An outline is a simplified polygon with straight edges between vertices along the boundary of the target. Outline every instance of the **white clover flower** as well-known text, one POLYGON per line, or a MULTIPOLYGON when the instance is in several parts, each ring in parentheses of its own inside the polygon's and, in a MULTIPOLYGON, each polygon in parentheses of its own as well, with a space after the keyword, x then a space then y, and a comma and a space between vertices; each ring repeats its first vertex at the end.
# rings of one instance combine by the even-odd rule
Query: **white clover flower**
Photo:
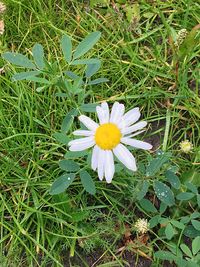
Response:
POLYGON ((149 224, 147 220, 148 219, 143 219, 139 218, 135 223, 134 225, 135 229, 138 233, 143 234, 147 233, 147 232, 149 229, 149 224))
POLYGON ((193 145, 190 141, 186 140, 185 140, 181 142, 180 145, 181 150, 185 153, 187 153, 191 152, 192 148, 193 150, 193 145))
POLYGON ((84 136, 84 138, 74 140, 69 142, 69 151, 81 151, 94 146, 92 154, 91 165, 92 168, 95 172, 97 169, 99 179, 101 180, 105 177, 107 183, 111 183, 115 170, 113 153, 129 170, 136 171, 137 169, 135 159, 131 153, 124 145, 128 145, 136 148, 140 148, 145 150, 149 150, 153 147, 148 143, 131 138, 144 131, 137 131, 143 129, 147 124, 146 120, 135 123, 140 117, 140 112, 138 107, 132 109, 124 114, 125 110, 124 105, 115 101, 110 114, 108 104, 105 102, 98 106, 96 108, 97 115, 100 123, 98 124, 88 117, 84 115, 79 116, 79 120, 86 126, 88 130, 77 130, 73 132, 74 135, 79 136, 84 136))

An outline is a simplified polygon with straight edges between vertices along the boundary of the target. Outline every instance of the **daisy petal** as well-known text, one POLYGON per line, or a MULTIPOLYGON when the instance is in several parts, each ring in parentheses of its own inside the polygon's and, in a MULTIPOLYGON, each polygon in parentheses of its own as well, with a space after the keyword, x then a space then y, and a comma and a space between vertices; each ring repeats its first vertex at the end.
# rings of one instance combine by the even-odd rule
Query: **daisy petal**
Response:
POLYGON ((136 122, 140 117, 141 115, 138 107, 132 109, 131 110, 124 114, 123 118, 125 126, 127 127, 132 124, 136 122))
POLYGON ((133 171, 136 171, 137 169, 135 159, 133 155, 131 153, 124 145, 120 144, 118 146, 113 149, 113 151, 116 157, 129 169, 133 171))
POLYGON ((105 117, 105 123, 108 123, 109 121, 110 113, 109 112, 109 108, 107 102, 103 102, 101 105, 102 110, 103 109, 105 117))
POLYGON ((82 151, 87 149, 91 147, 95 144, 94 141, 89 142, 91 143, 87 142, 89 143, 84 143, 77 145, 71 145, 69 148, 70 151, 82 151))
POLYGON ((98 165, 98 159, 99 149, 97 145, 95 145, 92 153, 91 166, 94 171, 97 169, 98 165))
POLYGON ((92 136, 88 137, 87 137, 73 140, 68 143, 69 147, 69 150, 72 151, 81 151, 87 149, 91 147, 95 144, 94 137, 92 136))
POLYGON ((100 124, 102 124, 107 123, 104 110, 99 106, 97 106, 96 109, 97 115, 99 119, 100 124))
POLYGON ((125 109, 124 105, 122 104, 117 103, 119 102, 115 102, 112 108, 110 120, 111 123, 116 123, 120 122, 124 113, 125 109))
POLYGON ((126 135, 141 129, 145 127, 147 124, 147 122, 145 121, 141 121, 129 127, 124 127, 126 128, 122 129, 122 133, 125 135, 126 135))
POLYGON ((152 145, 146 142, 141 141, 139 140, 133 139, 126 137, 125 137, 121 139, 121 142, 127 145, 129 145, 133 147, 142 149, 147 150, 148 150, 152 149, 152 145))
POLYGON ((79 116, 79 120, 90 130, 95 131, 99 125, 91 119, 88 117, 84 115, 80 115, 82 116, 79 116))
POLYGON ((77 130, 72 133, 76 136, 90 136, 94 135, 94 132, 93 131, 85 130, 77 130))
POLYGON ((111 183, 112 179, 114 175, 115 169, 114 164, 113 153, 111 151, 107 150, 106 149, 105 162, 105 178, 107 182, 107 183, 111 183))
POLYGON ((105 150, 99 149, 98 160, 98 168, 97 166, 98 172, 98 176, 101 181, 102 181, 104 176, 105 162, 105 150))

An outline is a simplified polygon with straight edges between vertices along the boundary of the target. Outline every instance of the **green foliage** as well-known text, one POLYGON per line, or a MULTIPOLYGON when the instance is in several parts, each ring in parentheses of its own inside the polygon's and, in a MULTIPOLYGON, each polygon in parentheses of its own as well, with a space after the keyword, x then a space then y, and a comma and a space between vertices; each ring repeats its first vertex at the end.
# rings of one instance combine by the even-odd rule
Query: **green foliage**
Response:
POLYGON ((73 60, 79 58, 89 51, 93 46, 97 43, 101 36, 101 33, 99 32, 94 32, 92 33, 91 33, 83 39, 76 48, 73 55, 73 60))
POLYGON ((64 56, 65 59, 67 63, 70 63, 71 62, 72 54, 72 45, 70 37, 67 35, 63 35, 62 39, 61 40, 61 46, 64 56))
POLYGON ((71 173, 72 174, 65 173, 67 174, 64 174, 55 180, 52 185, 49 192, 52 195, 54 195, 62 193, 70 186, 73 181, 75 177, 75 174, 71 173))
POLYGON ((93 195, 96 193, 95 183, 94 182, 92 178, 88 172, 83 170, 80 173, 80 175, 81 181, 85 190, 89 193, 93 195))

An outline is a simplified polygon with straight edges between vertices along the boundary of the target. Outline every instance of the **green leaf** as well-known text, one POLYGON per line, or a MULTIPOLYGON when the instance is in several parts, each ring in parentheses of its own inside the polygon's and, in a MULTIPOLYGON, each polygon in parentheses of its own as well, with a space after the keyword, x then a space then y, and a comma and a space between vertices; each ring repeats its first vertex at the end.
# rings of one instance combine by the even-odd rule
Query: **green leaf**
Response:
POLYGON ((33 77, 29 77, 25 80, 27 80, 31 81, 45 84, 50 85, 51 85, 51 82, 44 78, 37 77, 31 76, 33 77))
POLYGON ((74 222, 78 222, 85 221, 89 215, 89 213, 86 209, 86 211, 83 210, 82 212, 81 210, 79 211, 70 213, 70 214, 72 218, 71 220, 74 222))
POLYGON ((63 192, 70 186, 74 179, 75 178, 75 174, 70 174, 66 173, 64 174, 55 180, 52 185, 49 192, 52 196, 53 195, 59 194, 63 192))
POLYGON ((139 200, 139 201, 143 199, 147 192, 149 187, 149 183, 146 179, 143 183, 142 187, 138 194, 137 195, 137 200, 139 200))
POLYGON ((95 64, 89 64, 86 69, 85 74, 86 78, 90 78, 92 76, 100 69, 101 63, 102 62, 99 62, 95 64))
POLYGON ((79 170, 80 168, 79 164, 78 164, 72 160, 68 160, 64 159, 64 160, 59 161, 59 165, 62 170, 75 172, 79 170))
POLYGON ((174 204, 175 203, 174 199, 174 195, 170 188, 168 186, 161 182, 157 181, 155 181, 153 187, 154 185, 154 190, 156 194, 156 195, 161 201, 170 206, 174 204))
POLYGON ((172 238, 175 234, 175 232, 173 226, 172 227, 171 223, 168 223, 165 229, 165 234, 168 240, 171 240, 172 238))
POLYGON ((200 250, 200 236, 196 237, 192 242, 192 249, 193 255, 197 254, 200 250))
POLYGON ((84 65, 95 64, 99 64, 100 60, 97 58, 93 58, 89 59, 84 59, 76 60, 72 61, 71 65, 84 65))
POLYGON ((146 172, 146 176, 154 176, 161 168, 166 162, 168 162, 171 155, 170 153, 165 153, 161 151, 161 153, 160 151, 156 158, 152 159, 148 166, 147 165, 146 172))
POLYGON ((196 186, 190 182, 186 182, 185 184, 187 188, 195 194, 198 194, 198 190, 196 186))
POLYGON ((67 145, 69 141, 69 138, 65 135, 67 134, 56 132, 58 133, 54 133, 53 136, 57 141, 63 144, 67 145))
POLYGON ((88 151, 86 150, 82 151, 71 151, 65 152, 67 153, 63 156, 67 159, 70 159, 68 158, 75 159, 81 157, 83 157, 87 155, 88 155, 88 151))
POLYGON ((200 221, 195 220, 191 220, 193 226, 196 230, 200 231, 200 221))
POLYGON ((175 220, 171 220, 171 222, 170 220, 171 224, 173 224, 176 228, 183 229, 185 228, 185 225, 184 224, 180 222, 175 220))
POLYGON ((168 206, 168 205, 163 202, 161 202, 160 205, 159 212, 162 214, 165 212, 168 206))
POLYGON ((200 218, 200 213, 198 212, 193 212, 190 216, 191 220, 192 219, 200 218))
POLYGON ((159 224, 160 215, 155 215, 157 216, 154 216, 150 219, 149 224, 150 224, 150 228, 154 228, 155 226, 159 224))
POLYGON ((154 253, 155 257, 160 259, 163 260, 175 260, 176 258, 176 256, 170 252, 168 251, 158 251, 154 253))
POLYGON ((74 53, 73 58, 74 59, 78 58, 82 56, 86 53, 96 44, 99 39, 101 35, 101 33, 97 31, 98 32, 95 32, 91 33, 84 38, 79 44, 76 49, 74 53))
POLYGON ((196 230, 192 225, 190 225, 186 227, 184 231, 184 235, 190 238, 194 238, 198 236, 200 236, 200 231, 196 230))
POLYGON ((64 56, 65 59, 67 63, 70 63, 71 62, 72 54, 72 47, 71 38, 67 35, 63 35, 62 39, 61 40, 61 46, 64 56))
POLYGON ((75 116, 76 116, 78 112, 77 109, 72 109, 66 116, 63 121, 61 127, 61 131, 65 133, 67 133, 70 128, 72 123, 73 123, 74 117, 75 116))
POLYGON ((71 71, 65 71, 64 74, 65 74, 70 78, 73 80, 76 80, 77 79, 81 77, 79 76, 78 75, 71 71))
POLYGON ((194 193, 186 192, 183 192, 179 193, 176 197, 177 199, 182 201, 186 201, 191 199, 195 196, 194 193))
POLYGON ((81 181, 85 190, 89 193, 93 195, 96 193, 95 183, 94 182, 90 175, 87 171, 84 170, 80 172, 80 175, 81 181))
POLYGON ((108 79, 104 78, 98 78, 92 81, 88 82, 88 85, 93 85, 102 83, 110 81, 108 79))
POLYGON ((14 74, 12 77, 12 80, 15 81, 24 80, 30 78, 28 77, 32 77, 40 74, 41 72, 37 70, 34 71, 22 72, 14 74))
POLYGON ((157 210, 153 204, 148 200, 146 199, 142 199, 139 203, 140 205, 145 211, 155 213, 157 212, 157 210))
POLYGON ((2 55, 3 58, 11 63, 21 67, 27 68, 34 69, 36 68, 35 64, 25 56, 19 53, 15 53, 7 52, 2 55))
POLYGON ((197 203, 200 209, 200 194, 198 194, 197 197, 197 203))
POLYGON ((133 4, 129 4, 125 6, 125 10, 127 19, 129 23, 133 22, 133 20, 135 24, 136 23, 140 20, 140 5, 137 3, 133 4))
POLYGON ((86 112, 96 112, 96 108, 98 105, 99 104, 92 103, 90 104, 82 104, 80 108, 81 111, 86 112))
POLYGON ((181 185, 181 183, 177 175, 172 172, 171 170, 167 170, 165 174, 165 176, 170 184, 172 184, 170 185, 176 189, 179 189, 181 185))
POLYGON ((44 56, 44 52, 43 47, 41 44, 36 43, 33 47, 32 51, 34 60, 37 67, 42 70, 45 68, 44 56))
POLYGON ((184 245, 186 244, 181 244, 180 246, 182 250, 188 257, 192 258, 192 253, 188 247, 189 246, 184 245))
POLYGON ((197 186, 200 186, 200 173, 193 169, 192 170, 185 172, 182 174, 181 179, 182 182, 190 182, 197 186))

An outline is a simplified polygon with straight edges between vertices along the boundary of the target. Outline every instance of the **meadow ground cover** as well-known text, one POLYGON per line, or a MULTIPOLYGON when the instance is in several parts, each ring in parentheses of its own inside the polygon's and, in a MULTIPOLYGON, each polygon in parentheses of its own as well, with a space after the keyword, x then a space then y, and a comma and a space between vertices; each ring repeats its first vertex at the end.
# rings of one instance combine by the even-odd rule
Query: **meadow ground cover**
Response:
POLYGON ((174 1, 98 1, 6 0, 0 9, 0 150, 0 266, 166 266, 200 266, 200 196, 199 192, 200 180, 200 129, 199 44, 200 4, 195 1, 186 0, 174 1), (74 140, 73 132, 83 126, 77 119, 80 114, 85 115, 98 122, 97 115, 104 119, 101 115, 101 109, 95 114, 96 106, 106 102, 112 107, 115 102, 123 103, 127 112, 139 106, 143 121, 148 122, 145 132, 136 137, 153 146, 150 152, 129 147, 136 160, 137 171, 132 173, 133 165, 129 170, 116 160, 115 173, 111 184, 99 180, 97 173, 91 169, 91 149, 79 153, 69 151, 68 141, 74 140), (65 181, 70 178, 70 183, 65 181))

